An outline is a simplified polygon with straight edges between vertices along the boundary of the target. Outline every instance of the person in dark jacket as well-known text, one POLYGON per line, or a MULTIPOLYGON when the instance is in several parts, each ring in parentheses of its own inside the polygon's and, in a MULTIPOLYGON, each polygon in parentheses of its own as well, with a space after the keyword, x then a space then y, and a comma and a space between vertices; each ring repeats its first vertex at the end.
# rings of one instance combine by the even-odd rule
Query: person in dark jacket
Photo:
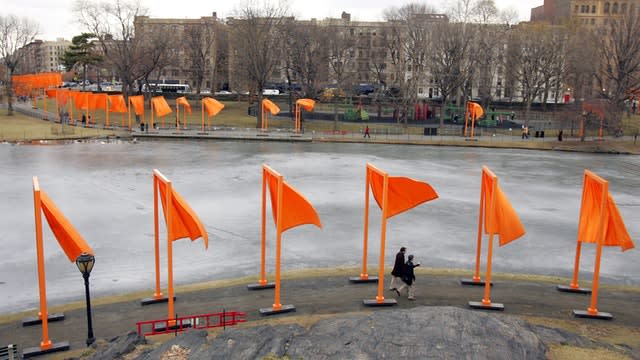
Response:
POLYGON ((404 267, 404 273, 402 279, 404 283, 401 287, 396 290, 399 296, 401 295, 401 291, 406 287, 408 288, 408 300, 415 300, 415 285, 414 287, 415 279, 414 268, 420 266, 420 263, 413 264, 414 255, 409 255, 406 263, 404 267))
POLYGON ((395 255, 395 261, 393 269, 391 273, 392 277, 389 289, 391 291, 397 291, 398 285, 402 285, 402 277, 404 272, 406 247, 401 247, 399 252, 395 255))

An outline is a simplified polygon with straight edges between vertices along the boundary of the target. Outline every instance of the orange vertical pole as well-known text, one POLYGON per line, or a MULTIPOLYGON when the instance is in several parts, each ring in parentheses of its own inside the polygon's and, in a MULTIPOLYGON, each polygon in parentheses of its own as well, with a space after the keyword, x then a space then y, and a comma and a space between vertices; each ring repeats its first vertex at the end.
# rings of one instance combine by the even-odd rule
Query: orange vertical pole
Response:
POLYGON ((71 97, 69 97, 68 101, 68 105, 71 121, 72 124, 75 125, 75 122, 73 112, 73 103, 75 100, 71 97))
POLYGON ((186 116, 186 111, 183 111, 183 129, 185 130, 187 129, 186 116))
POLYGON ((367 165, 366 171, 365 192, 365 198, 364 221, 363 244, 363 250, 362 271, 359 277, 364 280, 368 279, 367 264, 368 242, 368 232, 369 204, 369 197, 370 175, 370 171, 367 165))
POLYGON ((608 182, 605 181, 602 185, 602 193, 600 209, 600 217, 598 227, 598 235, 596 251, 596 256, 594 268, 593 280, 591 298, 590 307, 586 310, 591 314, 598 314, 597 306, 597 302, 599 279, 599 275, 601 260, 602 246, 606 233, 605 219, 607 218, 606 214, 607 210, 608 182))
POLYGON ((158 179, 154 173, 153 181, 154 203, 154 248, 155 254, 156 288, 154 296, 157 299, 161 298, 162 294, 160 286, 160 270, 159 237, 158 205, 158 179))
POLYGON ((301 112, 301 108, 299 104, 296 103, 295 106, 295 126, 294 124, 295 130, 294 128, 295 133, 299 133, 300 131, 301 112))
MULTIPOLYGON (((482 234, 483 222, 485 214, 485 193, 483 184, 483 180, 481 180, 480 203, 478 224, 477 241, 476 262, 474 275, 472 279, 475 283, 481 281, 480 274, 481 246, 482 246, 482 234)), ((484 179, 484 170, 482 174, 482 179, 484 179)))
POLYGON ((601 118, 600 121, 599 134, 599 138, 603 138, 603 118, 601 118))
POLYGON ((388 174, 384 172, 383 195, 383 207, 382 211, 381 234, 380 254, 379 267, 379 277, 377 294, 376 299, 378 303, 384 302, 383 290, 384 284, 383 285, 384 273, 384 263, 386 232, 387 217, 388 207, 388 174))
POLYGON ((45 120, 48 120, 47 103, 47 101, 46 90, 43 89, 44 96, 43 97, 43 104, 44 116, 45 120))
POLYGON ((468 106, 468 102, 465 102, 465 116, 464 133, 464 137, 467 137, 467 133, 468 119, 469 115, 468 106))
MULTIPOLYGON (((579 268, 581 253, 581 242, 579 238, 575 241, 577 242, 576 249, 576 254, 574 264, 574 270, 572 280, 569 286, 574 289, 579 289, 579 268)), ((581 210, 585 205, 585 199, 586 201, 585 195, 586 189, 584 185, 587 180, 587 176, 585 172, 583 175, 583 188, 581 202, 581 210)), ((581 222, 582 220, 580 216, 578 227, 579 230, 582 226, 581 222)))
POLYGON ((205 112, 204 106, 204 102, 201 102, 201 113, 202 117, 201 115, 202 120, 201 131, 204 132, 204 110, 205 112))
POLYGON ((491 283, 492 257, 493 245, 495 226, 495 220, 492 215, 494 212, 496 195, 497 191, 498 181, 497 177, 493 179, 492 190, 491 198, 489 199, 490 229, 488 248, 487 261, 487 269, 485 277, 485 283, 484 296, 482 300, 482 305, 491 305, 490 295, 491 283))
POLYGON ((172 232, 171 221, 172 214, 170 205, 172 201, 172 183, 168 180, 165 185, 166 188, 165 193, 166 204, 165 205, 165 215, 167 226, 167 253, 168 269, 167 267, 168 283, 168 319, 173 319, 175 315, 174 308, 174 299, 173 276, 172 251, 172 237, 171 239, 172 232))
POLYGON ((492 232, 489 237, 488 249, 487 260, 487 269, 485 279, 485 283, 484 296, 482 300, 482 305, 490 305, 491 303, 490 297, 491 281, 492 257, 493 243, 494 235, 492 232))
POLYGON ((470 138, 472 138, 474 137, 475 123, 475 113, 471 114, 471 134, 470 138))
POLYGON ((151 121, 150 119, 151 124, 150 124, 152 129, 154 129, 154 110, 153 101, 151 101, 151 121))
POLYGON ((277 221, 276 230, 277 234, 276 245, 276 253, 275 276, 275 289, 274 302, 272 306, 274 310, 278 310, 282 308, 282 305, 280 301, 280 284, 281 250, 282 224, 282 214, 283 184, 283 177, 280 175, 278 175, 277 203, 277 221))
POLYGON ((176 119, 175 117, 176 123, 176 129, 177 131, 181 130, 179 128, 179 106, 176 102, 176 119))
POLYGON ((261 223, 261 265, 259 285, 267 285, 266 274, 266 170, 263 166, 262 187, 261 198, 262 202, 261 223))
POLYGON ((40 344, 41 351, 51 348, 52 344, 48 332, 48 316, 46 298, 46 281, 45 272, 42 228, 41 211, 40 190, 37 177, 33 177, 34 206, 35 224, 37 261, 38 265, 38 280, 39 286, 40 308, 39 316, 42 322, 42 340, 40 344))
POLYGON ((105 118, 106 118, 105 122, 105 126, 108 127, 109 127, 109 101, 108 94, 105 99, 105 118))

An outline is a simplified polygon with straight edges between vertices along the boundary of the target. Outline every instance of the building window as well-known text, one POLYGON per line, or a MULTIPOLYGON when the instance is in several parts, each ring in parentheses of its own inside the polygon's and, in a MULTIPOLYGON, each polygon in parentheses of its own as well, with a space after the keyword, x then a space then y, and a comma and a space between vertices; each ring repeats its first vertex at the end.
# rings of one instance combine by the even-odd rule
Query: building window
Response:
POLYGON ((627 12, 627 5, 626 3, 622 3, 621 5, 620 12, 624 14, 625 13, 627 12))
POLYGON ((617 14, 618 12, 618 3, 614 3, 612 7, 612 12, 613 14, 617 14))
POLYGON ((591 25, 595 25, 595 19, 592 18, 590 21, 591 25))
POLYGON ((574 10, 575 13, 578 13, 579 10, 579 6, 577 5, 575 5, 574 10))
POLYGON ((604 13, 608 14, 610 11, 610 3, 608 2, 606 2, 604 6, 604 13))
POLYGON ((592 11, 591 11, 594 15, 596 12, 596 5, 592 5, 592 11))

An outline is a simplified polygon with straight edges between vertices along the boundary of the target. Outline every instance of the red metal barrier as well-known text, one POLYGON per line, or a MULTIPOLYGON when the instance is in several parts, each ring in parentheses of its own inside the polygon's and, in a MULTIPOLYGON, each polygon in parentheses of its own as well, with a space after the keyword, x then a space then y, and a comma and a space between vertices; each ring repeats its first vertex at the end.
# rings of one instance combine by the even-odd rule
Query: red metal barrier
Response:
POLYGON ((138 334, 145 336, 173 333, 177 332, 181 332, 189 328, 200 329, 206 329, 220 327, 232 326, 247 321, 244 317, 247 313, 234 311, 228 312, 224 311, 219 313, 204 314, 198 315, 193 315, 168 319, 152 320, 137 322, 136 325, 138 334), (150 330, 146 329, 150 326, 150 330))

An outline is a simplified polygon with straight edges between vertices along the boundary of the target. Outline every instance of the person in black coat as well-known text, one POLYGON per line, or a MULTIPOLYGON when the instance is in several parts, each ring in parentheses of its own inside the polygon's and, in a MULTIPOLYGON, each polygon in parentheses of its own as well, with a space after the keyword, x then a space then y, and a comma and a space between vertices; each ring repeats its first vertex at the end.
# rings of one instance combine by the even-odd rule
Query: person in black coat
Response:
POLYGON ((402 277, 404 273, 406 247, 401 247, 399 252, 396 254, 394 266, 391 273, 392 277, 389 289, 391 291, 397 291, 398 285, 402 285, 402 277))
POLYGON ((406 263, 404 267, 404 273, 402 279, 404 283, 401 287, 396 290, 398 295, 400 296, 402 291, 406 286, 408 289, 408 300, 415 300, 415 285, 414 287, 415 279, 414 268, 420 266, 420 263, 413 264, 414 255, 409 255, 406 263))

